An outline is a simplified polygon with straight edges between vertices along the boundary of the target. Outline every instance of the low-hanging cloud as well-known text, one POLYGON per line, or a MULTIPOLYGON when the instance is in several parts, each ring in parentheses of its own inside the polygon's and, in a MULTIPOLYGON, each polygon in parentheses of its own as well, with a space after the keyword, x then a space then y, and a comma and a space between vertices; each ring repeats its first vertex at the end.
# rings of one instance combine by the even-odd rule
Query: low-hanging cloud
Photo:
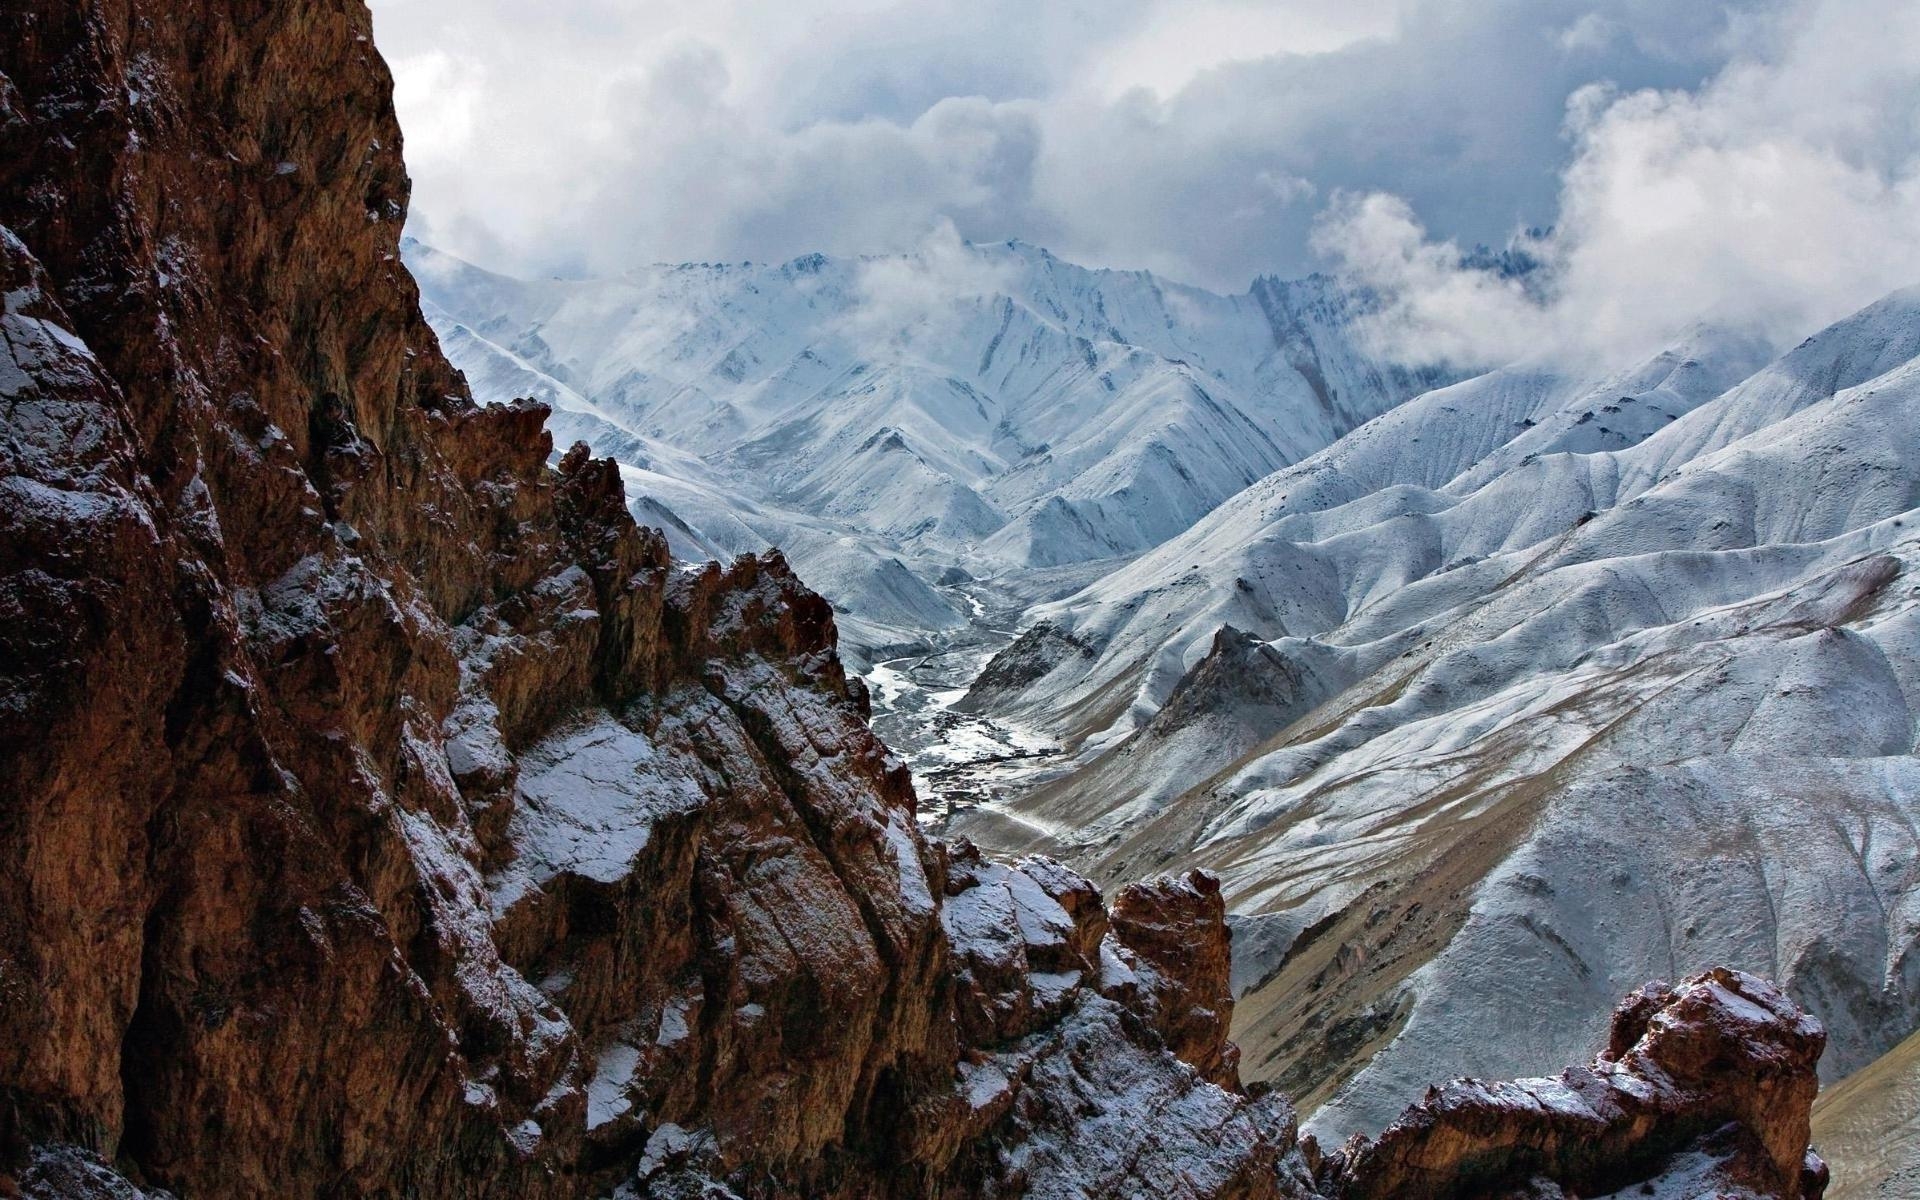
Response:
POLYGON ((1610 354, 1657 340, 1697 317, 1719 317, 1783 338, 1920 274, 1913 257, 1916 128, 1915 13, 1909 0, 1742 0, 1702 5, 1646 0, 1119 0, 1097 7, 1008 0, 663 0, 639 6, 610 0, 375 0, 377 34, 394 65, 424 233, 449 250, 516 273, 611 273, 651 260, 782 260, 815 250, 844 255, 914 251, 934 228, 977 242, 1021 237, 1092 265, 1143 267, 1219 289, 1243 289, 1252 276, 1332 266, 1366 278, 1388 298, 1377 332, 1398 354, 1483 361, 1535 350, 1610 354), (1459 268, 1464 250, 1535 225, 1554 229, 1530 249, 1544 266, 1527 283, 1459 268))
POLYGON ((869 257, 861 262, 854 278, 854 303, 840 323, 840 332, 861 343, 881 336, 940 344, 966 318, 962 308, 967 302, 984 301, 1011 291, 1017 272, 1012 260, 991 258, 970 251, 950 220, 941 219, 910 253, 869 257))
POLYGON ((1523 284, 1490 268, 1463 267, 1460 246, 1428 233, 1409 204, 1388 194, 1345 195, 1322 216, 1314 244, 1333 265, 1373 285, 1387 300, 1374 334, 1401 357, 1487 363, 1534 353, 1612 359, 1653 350, 1699 319, 1786 344, 1896 288, 1920 282, 1920 9, 1907 0, 1814 0, 1746 28, 1744 44, 1722 70, 1698 89, 1621 91, 1598 83, 1571 96, 1566 125, 1573 158, 1563 172, 1554 231, 1519 247, 1542 266, 1523 284))
MULTIPOLYGON (((1341 193, 1322 214, 1312 244, 1344 276, 1369 287, 1381 297, 1381 310, 1369 317, 1364 331, 1378 353, 1412 362, 1471 363, 1512 361, 1540 351, 1553 334, 1552 303, 1529 293, 1537 281, 1491 266, 1468 265, 1466 252, 1454 241, 1432 239, 1407 200, 1384 193, 1341 193)), ((1553 243, 1537 236, 1513 247, 1518 252, 1549 253, 1553 243)))

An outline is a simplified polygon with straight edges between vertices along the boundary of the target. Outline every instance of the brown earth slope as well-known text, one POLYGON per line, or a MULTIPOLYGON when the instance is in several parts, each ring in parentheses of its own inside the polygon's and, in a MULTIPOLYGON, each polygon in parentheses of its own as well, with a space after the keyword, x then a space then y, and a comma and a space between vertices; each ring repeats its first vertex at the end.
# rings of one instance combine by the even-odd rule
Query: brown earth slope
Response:
POLYGON ((1920 1034, 1912 1035, 1876 1062, 1823 1092, 1813 1110, 1813 1136, 1822 1153, 1833 1162, 1833 1181, 1828 1195, 1835 1200, 1909 1200, 1920 1195, 1920 1034))

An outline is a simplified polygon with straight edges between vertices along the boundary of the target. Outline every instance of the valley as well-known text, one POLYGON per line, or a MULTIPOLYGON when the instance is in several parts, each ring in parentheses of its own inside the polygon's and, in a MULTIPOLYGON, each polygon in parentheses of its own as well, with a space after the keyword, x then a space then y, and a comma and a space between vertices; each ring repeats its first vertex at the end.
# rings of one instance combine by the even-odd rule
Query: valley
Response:
MULTIPOLYGON (((1527 228, 1498 252, 1425 231, 1412 203, 1260 166, 1288 137, 1233 135, 1230 163, 1190 140, 1194 114, 1251 78, 1432 44, 1414 24, 1325 49, 1198 62, 1191 82, 1072 101, 1113 113, 1087 181, 1240 262, 1339 264, 1336 272, 1197 288, 1150 271, 1083 268, 1025 240, 964 241, 958 229, 1079 231, 1092 260, 1195 267, 1144 226, 1093 237, 1059 202, 1066 95, 967 63, 932 5, 812 21, 734 10, 773 51, 880 17, 930 44, 823 55, 837 100, 771 60, 725 56, 698 5, 642 38, 618 6, 412 7, 360 0, 0 0, 0 862, 0 1197, 41 1200, 447 1197, 511 1200, 1574 1200, 1578 1197, 1877 1200, 1914 1194, 1920 955, 1920 289, 1885 290, 1897 238, 1686 268, 1687 232, 1634 213, 1662 268, 1609 252, 1594 279, 1592 179, 1610 123, 1658 120, 1770 75, 1736 48, 1696 90, 1616 93, 1595 54, 1651 25, 1501 23, 1524 40, 1465 64, 1566 62, 1534 108, 1566 157, 1565 228, 1527 228), (406 234, 438 230, 492 261, 507 193, 476 187, 477 219, 410 214, 416 167, 524 168, 528 129, 589 159, 541 177, 522 235, 592 241, 497 274, 406 234), (837 187, 877 148, 914 203, 816 188, 768 135, 828 155, 837 187), (810 245, 893 246, 887 255, 794 253, 794 225, 725 222, 736 204, 845 227, 810 245), (1205 188, 1112 154, 1143 134, 1209 163, 1205 188), (608 85, 559 121, 538 64, 608 85), (1316 212, 1290 259, 1251 252, 1246 233, 1316 212), (569 27, 619 62, 603 81, 565 49, 569 27), (638 235, 654 204, 698 226, 662 243, 638 235), (482 33, 500 21, 515 75, 487 76, 482 33), (697 188, 667 171, 676 124, 698 156, 697 188), (1772 307, 1709 295, 1704 276, 1730 272, 1772 307), (661 243, 730 260, 633 265, 661 243), (1034 192, 1015 221, 993 217, 999 183, 1034 192), (1597 286, 1634 311, 1583 309, 1597 286)), ((1846 208, 1776 153, 1802 181, 1739 189, 1715 221, 1846 208)), ((1454 106, 1428 159, 1482 171, 1474 114, 1454 106)), ((1382 161, 1406 157, 1381 126, 1427 110, 1416 88, 1355 129, 1382 161)), ((1893 127, 1899 101, 1851 95, 1813 111, 1893 127)), ((1018 13, 973 9, 1000 71, 1018 13)), ((1060 33, 1082 36, 1143 15, 1066 9, 1060 33)))
MULTIPOLYGON (((1028 247, 965 247, 967 288, 989 278, 1014 294, 959 292, 942 310, 851 333, 841 317, 748 330, 744 309, 786 312, 778 287, 845 306, 873 264, 779 268, 702 268, 702 300, 685 300, 674 267, 616 287, 683 314, 672 377, 615 372, 620 405, 550 381, 556 434, 611 437, 639 519, 663 524, 686 558, 779 546, 830 599, 872 696, 875 731, 915 772, 924 825, 1004 855, 1053 854, 1107 886, 1194 866, 1220 874, 1235 935, 1236 1034, 1248 1072, 1299 1096, 1309 1129, 1328 1141, 1383 1128, 1418 1079, 1545 1071, 1584 1052, 1589 1031, 1621 990, 1722 962, 1780 978, 1834 1033, 1822 1076, 1834 1082, 1871 1064, 1920 1024, 1920 781, 1913 764, 1920 477, 1908 448, 1920 431, 1920 294, 1897 293, 1781 354, 1757 338, 1701 324, 1633 364, 1571 365, 1542 359, 1457 378, 1370 362, 1360 346, 1365 304, 1322 281, 1256 283, 1252 297, 1314 295, 1312 336, 1244 298, 1186 297, 1145 276, 1081 271, 1028 247), (1131 407, 1106 371, 1125 361, 1153 401, 1131 407), (1149 529, 1124 518, 1140 496, 1177 517, 1149 529), (993 367, 1024 320, 1018 371, 993 367), (1191 501, 1167 507, 1167 480, 1186 480, 1191 501)), ((517 349, 513 387, 611 371, 572 346, 579 283, 536 305, 414 246, 432 320, 469 378, 486 379, 497 357, 466 349, 477 330, 517 349)))
POLYGON ((868 676, 878 731, 914 768, 932 827, 962 809, 995 809, 1067 768, 1059 739, 1034 719, 955 708, 983 666, 1022 632, 1028 613, 1105 577, 1259 479, 1446 376, 1374 360, 1355 341, 1353 319, 1368 303, 1325 279, 1257 281, 1246 295, 1224 297, 1136 272, 1088 271, 1024 243, 931 246, 914 255, 847 261, 814 254, 785 264, 667 264, 609 280, 516 281, 408 240, 403 247, 442 345, 484 402, 530 396, 551 405, 556 453, 578 438, 619 459, 637 519, 663 530, 676 557, 694 562, 778 549, 834 603, 844 657, 868 676))

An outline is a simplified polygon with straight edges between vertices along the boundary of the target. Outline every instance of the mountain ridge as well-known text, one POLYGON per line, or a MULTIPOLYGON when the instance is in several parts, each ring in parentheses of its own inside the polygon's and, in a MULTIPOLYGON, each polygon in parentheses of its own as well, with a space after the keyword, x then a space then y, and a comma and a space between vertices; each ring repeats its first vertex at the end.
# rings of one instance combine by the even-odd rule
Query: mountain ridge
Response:
MULTIPOLYGON (((641 268, 612 280, 513 282, 411 241, 406 251, 424 284, 429 314, 486 398, 507 399, 515 386, 539 392, 542 374, 556 408, 611 422, 600 442, 641 454, 648 438, 699 454, 729 478, 730 501, 636 479, 637 491, 696 531, 756 506, 766 542, 780 541, 806 572, 814 543, 851 537, 931 583, 956 566, 976 577, 1130 556, 1172 535, 1261 475, 1325 443, 1350 422, 1398 401, 1432 377, 1372 363, 1348 338, 1344 311, 1360 303, 1323 277, 1286 284, 1262 280, 1242 296, 1222 297, 1139 273, 1081 269, 1025 243, 935 245, 917 254, 845 260, 810 254, 781 265, 705 264, 641 268), (494 364, 467 338, 494 342, 536 377, 491 381, 494 364)), ((832 596, 856 625, 868 607, 857 584, 832 596)), ((913 627, 876 608, 877 623, 910 635, 913 627)))
POLYGON ((949 825, 996 848, 1048 849, 1100 878, 1201 863, 1221 873, 1236 920, 1242 991, 1237 1028, 1253 1072, 1294 1088, 1321 1134, 1376 1129, 1393 1114, 1380 1095, 1442 1057, 1501 1075, 1573 1049, 1561 1032, 1603 1006, 1610 982, 1710 959, 1769 971, 1820 1014, 1835 1034, 1824 1072, 1830 1081, 1867 1065, 1920 1023, 1911 973, 1920 941, 1915 878, 1904 855, 1915 843, 1911 577, 1920 494, 1908 441, 1920 428, 1920 292, 1895 292, 1755 369, 1752 347, 1676 348, 1615 379, 1572 383, 1500 371, 1416 398, 1261 484, 1160 548, 1040 612, 979 707, 1071 722, 1080 755, 1037 790, 954 816, 949 825))

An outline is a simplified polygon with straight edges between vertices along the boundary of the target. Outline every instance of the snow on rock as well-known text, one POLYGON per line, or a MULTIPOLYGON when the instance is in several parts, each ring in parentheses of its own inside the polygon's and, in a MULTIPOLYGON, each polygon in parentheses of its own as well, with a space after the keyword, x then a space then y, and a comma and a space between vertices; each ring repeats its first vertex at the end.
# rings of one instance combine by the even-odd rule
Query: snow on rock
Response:
POLYGON ((622 1042, 614 1041, 604 1048, 597 1057, 593 1076, 587 1086, 587 1129, 591 1131, 630 1111, 632 1104, 627 1094, 641 1061, 641 1050, 622 1042))
POLYGON ((1525 1188, 1526 1195, 1558 1198, 1607 1194, 1753 1197, 1820 1194, 1828 1168, 1808 1147, 1808 1113, 1818 1084, 1814 1069, 1826 1039, 1820 1026, 1765 980, 1717 969, 1676 986, 1654 983, 1633 993, 1615 1012, 1607 1045, 1591 1063, 1554 1077, 1493 1084, 1465 1078, 1431 1090, 1373 1142, 1356 1136, 1320 1166, 1322 1178, 1343 1180, 1347 1198, 1417 1200, 1459 1195, 1461 1174, 1472 1171, 1478 1194, 1504 1194, 1502 1188, 1525 1188))
POLYGON ((523 753, 519 759, 519 794, 509 831, 516 853, 512 865, 489 882, 494 909, 504 911, 528 890, 565 871, 607 884, 625 876, 636 856, 646 848, 653 824, 661 815, 688 811, 704 803, 706 796, 685 765, 663 758, 646 738, 601 712, 553 735, 523 753))
POLYGON ((1273 1093, 1256 1101, 1197 1080, 1194 1069, 1170 1054, 1136 1047, 1123 1033, 1121 1007, 1102 997, 1086 997, 1058 1024, 1000 1052, 990 1068, 1023 1081, 993 1142, 990 1173, 1018 1186, 1019 1193, 1044 1200, 1073 1200, 1087 1196, 1160 1196, 1189 1200, 1213 1196, 1280 1196, 1280 1159, 1292 1149, 1292 1115, 1284 1099, 1273 1093))

